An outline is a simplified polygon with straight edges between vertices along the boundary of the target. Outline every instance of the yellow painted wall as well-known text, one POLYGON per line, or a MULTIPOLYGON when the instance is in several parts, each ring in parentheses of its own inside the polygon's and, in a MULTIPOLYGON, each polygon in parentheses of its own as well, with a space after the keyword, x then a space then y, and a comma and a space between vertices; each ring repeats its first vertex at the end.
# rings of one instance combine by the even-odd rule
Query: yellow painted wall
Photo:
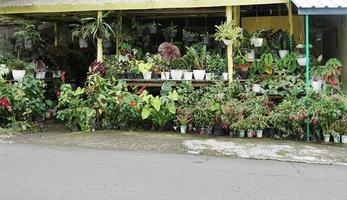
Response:
MULTIPOLYGON (((289 21, 288 16, 263 16, 261 17, 245 17, 241 18, 242 27, 246 30, 251 33, 257 30, 264 29, 272 29, 276 32, 279 28, 285 31, 287 30, 289 33, 289 21)), ((304 20, 303 16, 293 16, 293 24, 295 39, 298 42, 302 43, 304 40, 304 20)))

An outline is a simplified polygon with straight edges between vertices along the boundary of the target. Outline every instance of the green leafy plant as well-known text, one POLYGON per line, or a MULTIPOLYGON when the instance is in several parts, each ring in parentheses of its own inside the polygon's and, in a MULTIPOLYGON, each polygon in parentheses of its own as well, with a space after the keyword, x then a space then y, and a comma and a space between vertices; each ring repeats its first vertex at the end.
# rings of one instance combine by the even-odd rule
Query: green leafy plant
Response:
POLYGON ((216 28, 216 32, 214 36, 216 40, 221 41, 226 40, 230 40, 233 44, 237 41, 242 39, 243 37, 243 29, 239 27, 237 27, 233 21, 229 22, 226 22, 220 25, 216 25, 215 28, 216 28))
POLYGON ((272 54, 270 53, 265 53, 261 56, 261 60, 264 68, 264 72, 266 72, 268 74, 272 74, 273 72, 273 65, 274 59, 272 54))
POLYGON ((187 55, 191 61, 194 66, 195 69, 202 70, 206 68, 206 61, 207 49, 205 44, 202 48, 196 47, 187 47, 187 55))

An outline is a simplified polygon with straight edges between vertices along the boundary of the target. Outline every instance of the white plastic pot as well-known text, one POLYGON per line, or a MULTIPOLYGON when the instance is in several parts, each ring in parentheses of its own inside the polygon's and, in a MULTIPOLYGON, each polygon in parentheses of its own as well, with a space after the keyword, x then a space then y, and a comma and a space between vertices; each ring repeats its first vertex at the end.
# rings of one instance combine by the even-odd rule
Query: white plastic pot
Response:
POLYGON ((143 76, 145 80, 151 80, 152 76, 152 72, 146 72, 148 73, 144 73, 143 76))
POLYGON ((204 80, 206 74, 206 70, 193 70, 194 79, 197 80, 204 80))
POLYGON ((323 82, 322 80, 317 80, 319 81, 313 81, 312 80, 311 85, 313 89, 313 91, 318 92, 320 92, 322 88, 323 82))
POLYGON ((257 130, 256 133, 257 138, 262 138, 263 134, 263 130, 257 130))
POLYGON ((23 80, 24 77, 26 72, 25 70, 12 70, 12 75, 14 80, 19 81, 23 80))
POLYGON ((281 59, 285 58, 285 56, 289 54, 289 50, 279 50, 279 55, 281 59))
POLYGON ((86 40, 82 38, 79 39, 79 44, 80 48, 87 48, 88 46, 88 44, 86 40))
POLYGON ((251 61, 255 59, 255 51, 253 50, 249 51, 247 51, 246 56, 249 62, 250 61, 251 61))
POLYGON ((169 80, 170 78, 170 72, 161 72, 161 79, 164 80, 169 80))
POLYGON ((205 75, 205 79, 208 80, 212 80, 212 73, 206 73, 205 75))
POLYGON ((252 89, 252 91, 256 93, 260 93, 262 88, 261 89, 261 85, 259 84, 253 84, 252 89))
POLYGON ((330 134, 323 134, 324 140, 325 143, 329 143, 330 141, 330 134))
POLYGON ((232 44, 232 40, 223 40, 224 44, 228 46, 231 46, 232 44))
POLYGON ((44 79, 45 77, 46 72, 44 71, 40 72, 37 72, 35 76, 36 79, 44 79))
POLYGON ((244 137, 245 135, 245 130, 239 130, 239 137, 244 137))
POLYGON ((180 131, 182 134, 186 134, 187 132, 187 126, 180 126, 180 131))
POLYGON ((261 47, 263 43, 263 40, 265 39, 261 38, 254 38, 253 37, 252 42, 255 47, 261 47))
POLYGON ((302 58, 297 58, 297 63, 298 61, 299 66, 305 66, 306 64, 306 57, 300 57, 302 58))
POLYGON ((60 78, 61 74, 61 73, 60 69, 59 71, 53 71, 53 73, 52 77, 55 78, 60 78))
POLYGON ((184 72, 183 74, 184 80, 192 80, 193 78, 193 72, 184 72))
POLYGON ((183 72, 183 70, 171 70, 171 74, 170 72, 171 76, 171 78, 174 80, 182 80, 183 72))
POLYGON ((227 73, 222 73, 223 77, 223 80, 228 80, 228 78, 229 74, 227 73))
POLYGON ((335 134, 337 135, 333 135, 334 143, 340 143, 341 142, 341 138, 340 134, 335 134))
POLYGON ((342 135, 341 137, 341 141, 343 144, 347 144, 347 135, 342 135))

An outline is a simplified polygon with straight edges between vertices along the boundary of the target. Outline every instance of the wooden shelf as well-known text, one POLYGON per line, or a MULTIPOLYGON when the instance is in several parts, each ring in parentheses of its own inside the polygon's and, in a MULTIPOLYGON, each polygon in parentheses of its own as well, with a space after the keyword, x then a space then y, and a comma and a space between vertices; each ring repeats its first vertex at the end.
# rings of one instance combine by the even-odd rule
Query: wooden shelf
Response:
POLYGON ((125 81, 128 86, 132 86, 149 87, 161 87, 165 81, 173 81, 177 83, 181 83, 187 81, 193 82, 192 83, 193 87, 201 87, 209 85, 217 82, 221 82, 221 81, 226 83, 229 81, 221 80, 169 80, 153 79, 149 80, 139 79, 123 79, 121 80, 125 81))

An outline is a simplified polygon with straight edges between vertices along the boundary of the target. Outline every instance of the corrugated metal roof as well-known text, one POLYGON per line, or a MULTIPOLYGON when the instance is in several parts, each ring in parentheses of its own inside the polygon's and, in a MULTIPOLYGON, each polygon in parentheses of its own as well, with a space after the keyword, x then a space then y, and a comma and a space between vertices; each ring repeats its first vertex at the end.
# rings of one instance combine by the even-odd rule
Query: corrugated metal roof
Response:
POLYGON ((347 0, 292 0, 293 3, 299 8, 347 8, 347 0))

